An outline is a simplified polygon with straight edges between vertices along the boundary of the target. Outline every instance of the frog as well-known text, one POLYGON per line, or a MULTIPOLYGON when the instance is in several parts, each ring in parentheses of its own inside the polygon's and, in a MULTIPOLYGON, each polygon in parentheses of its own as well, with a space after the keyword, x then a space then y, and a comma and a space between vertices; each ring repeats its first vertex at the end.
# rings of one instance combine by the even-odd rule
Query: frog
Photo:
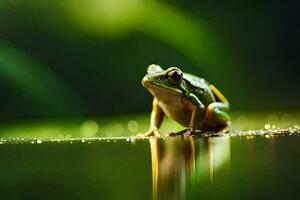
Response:
POLYGON ((145 137, 163 137, 159 130, 165 115, 185 127, 182 131, 174 132, 169 132, 166 136, 175 136, 179 135, 188 136, 200 135, 207 132, 222 133, 226 133, 231 123, 229 112, 230 104, 223 94, 212 84, 207 81, 203 78, 187 73, 182 72, 178 67, 170 67, 165 70, 160 66, 156 64, 152 64, 147 67, 147 72, 142 80, 142 84, 153 96, 151 117, 150 118, 150 126, 148 132, 141 134, 145 137))

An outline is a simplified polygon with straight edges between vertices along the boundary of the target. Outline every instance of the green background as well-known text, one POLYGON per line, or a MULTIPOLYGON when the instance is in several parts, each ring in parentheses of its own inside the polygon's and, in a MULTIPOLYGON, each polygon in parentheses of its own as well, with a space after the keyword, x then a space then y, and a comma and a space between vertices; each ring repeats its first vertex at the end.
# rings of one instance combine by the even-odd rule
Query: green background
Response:
MULTIPOLYGON (((300 86, 298 59, 299 36, 297 3, 291 1, 263 0, 247 1, 143 0, 0 0, 0 178, 0 199, 151 199, 155 174, 151 172, 157 163, 158 177, 157 196, 161 199, 228 199, 287 199, 296 198, 299 179, 299 118, 300 86), (148 130, 152 96, 140 84, 148 65, 153 63, 159 64, 164 68, 176 66, 187 72, 203 77, 218 87, 230 101, 232 109, 232 124, 230 132, 222 137, 200 138, 175 138, 159 139, 157 145, 150 144, 148 139, 140 140, 125 138, 148 130), (156 149, 158 157, 152 156, 156 149)), ((184 128, 167 118, 159 130, 164 134, 184 128)))
POLYGON ((299 30, 296 24, 297 18, 297 4, 290 1, 200 1, 192 0, 184 1, 166 0, 162 1, 148 0, 89 0, 85 1, 57 0, 31 1, 13 0, 1 0, 0 5, 0 120, 31 118, 98 116, 112 114, 150 112, 152 98, 140 83, 148 65, 152 63, 160 64, 162 67, 177 66, 183 70, 205 78, 217 86, 230 101, 233 110, 268 109, 292 109, 299 108, 300 95, 298 91, 300 82, 297 53, 299 42, 299 30))

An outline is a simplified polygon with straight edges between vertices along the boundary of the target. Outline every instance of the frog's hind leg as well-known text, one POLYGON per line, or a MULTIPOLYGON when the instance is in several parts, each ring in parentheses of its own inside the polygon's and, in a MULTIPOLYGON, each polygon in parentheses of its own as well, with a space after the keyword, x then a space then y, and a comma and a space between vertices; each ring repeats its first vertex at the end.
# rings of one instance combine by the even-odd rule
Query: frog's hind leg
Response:
POLYGON ((170 136, 174 136, 183 135, 185 133, 187 133, 185 132, 189 129, 183 129, 183 130, 176 132, 171 132, 167 135, 170 136))
POLYGON ((218 132, 227 132, 229 127, 231 123, 230 117, 227 113, 229 109, 229 105, 228 103, 218 102, 214 102, 210 104, 209 104, 205 112, 205 121, 206 119, 207 123, 212 124, 216 128, 212 128, 218 130, 218 132))
POLYGON ((229 132, 229 126, 219 126, 211 129, 209 129, 205 131, 200 130, 196 130, 195 133, 196 136, 205 137, 218 136, 222 136, 224 134, 229 132))
POLYGON ((207 131, 198 130, 194 130, 190 128, 184 129, 180 131, 176 132, 172 132, 167 135, 169 136, 176 136, 180 135, 185 136, 193 136, 206 137, 215 136, 219 136, 225 133, 228 133, 229 129, 229 126, 225 125, 227 126, 223 125, 225 126, 219 126, 211 129, 205 130, 207 131))
POLYGON ((214 123, 214 127, 216 127, 220 129, 220 131, 224 132, 228 131, 228 127, 229 127, 231 122, 230 117, 227 113, 228 113, 229 109, 229 103, 227 99, 225 97, 214 85, 210 85, 210 88, 215 97, 217 101, 210 104, 208 106, 205 112, 205 117, 208 122, 212 122, 214 123))

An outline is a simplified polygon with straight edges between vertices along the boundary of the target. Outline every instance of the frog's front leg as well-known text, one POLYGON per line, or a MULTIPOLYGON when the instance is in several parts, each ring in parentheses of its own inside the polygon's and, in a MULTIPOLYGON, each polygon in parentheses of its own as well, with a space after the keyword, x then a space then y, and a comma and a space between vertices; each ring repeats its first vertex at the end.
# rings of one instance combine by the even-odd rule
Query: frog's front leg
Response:
POLYGON ((187 128, 181 131, 174 133, 170 133, 169 136, 184 135, 194 135, 197 127, 202 127, 203 122, 202 119, 203 114, 205 109, 205 107, 201 101, 193 94, 188 94, 187 96, 187 100, 185 101, 187 105, 187 106, 191 112, 191 116, 189 124, 187 128))
POLYGON ((160 106, 159 107, 158 102, 156 98, 153 99, 152 108, 150 123, 150 126, 149 130, 145 133, 143 135, 144 137, 148 137, 153 136, 161 137, 161 135, 158 130, 162 122, 164 115, 164 113, 160 106))
POLYGON ((189 104, 189 108, 191 111, 192 112, 190 122, 188 127, 184 135, 194 135, 197 127, 202 127, 203 121, 202 119, 205 108, 205 107, 201 101, 193 94, 189 94, 188 97, 188 98, 192 103, 189 104))

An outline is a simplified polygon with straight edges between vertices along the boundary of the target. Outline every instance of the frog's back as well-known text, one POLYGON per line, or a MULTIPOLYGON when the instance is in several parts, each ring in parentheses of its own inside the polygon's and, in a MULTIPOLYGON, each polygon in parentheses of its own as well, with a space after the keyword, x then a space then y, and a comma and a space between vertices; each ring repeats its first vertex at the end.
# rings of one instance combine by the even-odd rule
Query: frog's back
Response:
POLYGON ((197 76, 191 74, 185 73, 184 72, 183 78, 188 81, 191 85, 192 86, 199 88, 204 88, 208 86, 210 84, 203 78, 201 78, 197 76))
POLYGON ((216 100, 210 88, 210 83, 205 80, 206 79, 190 74, 186 74, 186 72, 183 76, 184 79, 188 85, 190 91, 194 93, 202 103, 206 106, 213 102, 217 101, 216 100))

